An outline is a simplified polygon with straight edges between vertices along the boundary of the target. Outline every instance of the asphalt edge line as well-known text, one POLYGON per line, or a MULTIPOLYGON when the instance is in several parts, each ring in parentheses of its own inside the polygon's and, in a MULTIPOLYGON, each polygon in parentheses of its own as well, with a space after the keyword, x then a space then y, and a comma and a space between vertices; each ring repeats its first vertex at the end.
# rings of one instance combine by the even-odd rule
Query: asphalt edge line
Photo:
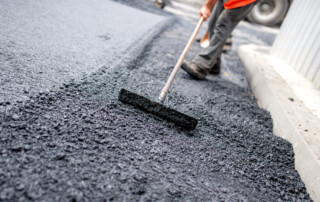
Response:
MULTIPOLYGON (((267 53, 262 53, 256 50, 261 48, 261 46, 251 45, 243 45, 238 48, 238 53, 245 68, 249 83, 260 107, 270 112, 274 123, 274 134, 287 140, 292 144, 295 156, 295 167, 299 173, 306 187, 308 192, 313 200, 320 202, 320 163, 316 156, 302 135, 301 132, 294 123, 297 120, 292 120, 286 109, 283 103, 284 99, 276 91, 273 85, 281 85, 281 87, 286 87, 288 91, 293 93, 290 87, 282 79, 269 64, 266 57, 267 53)), ((299 100, 294 94, 290 97, 295 97, 295 99, 299 100)))
POLYGON ((143 55, 145 48, 150 44, 151 44, 154 39, 162 33, 170 26, 177 21, 177 17, 168 17, 161 21, 160 23, 144 32, 141 37, 138 38, 135 42, 131 43, 132 46, 128 49, 128 53, 127 51, 123 56, 120 56, 121 61, 120 61, 116 63, 111 67, 106 71, 109 71, 118 68, 130 66, 131 62, 137 60, 137 58, 141 58, 141 55, 143 55))
MULTIPOLYGON (((152 46, 154 40, 158 37, 164 32, 171 26, 178 21, 176 17, 167 17, 157 25, 153 27, 148 30, 139 38, 134 42, 132 44, 133 46, 129 49, 127 53, 122 56, 120 56, 120 59, 118 63, 116 63, 105 72, 107 73, 112 71, 116 71, 116 69, 120 69, 125 68, 132 69, 137 68, 136 66, 140 64, 140 63, 145 57, 148 53, 148 49, 152 46)), ((117 87, 117 92, 119 92, 122 85, 120 86, 115 86, 116 89, 117 87)))
MULTIPOLYGON (((108 66, 104 64, 98 69, 87 77, 86 81, 90 81, 89 83, 95 82, 98 77, 102 77, 105 75, 113 73, 118 74, 120 69, 127 68, 128 70, 136 68, 136 66, 139 66, 139 61, 143 60, 148 52, 148 48, 152 46, 154 40, 170 27, 179 20, 174 16, 169 16, 171 17, 166 17, 158 24, 152 27, 143 33, 135 42, 131 43, 132 46, 124 53, 117 56, 117 60, 112 64, 108 66)), ((114 101, 118 100, 118 94, 123 86, 125 86, 125 83, 118 83, 119 85, 113 86, 113 89, 110 89, 110 103, 114 103, 114 101)))

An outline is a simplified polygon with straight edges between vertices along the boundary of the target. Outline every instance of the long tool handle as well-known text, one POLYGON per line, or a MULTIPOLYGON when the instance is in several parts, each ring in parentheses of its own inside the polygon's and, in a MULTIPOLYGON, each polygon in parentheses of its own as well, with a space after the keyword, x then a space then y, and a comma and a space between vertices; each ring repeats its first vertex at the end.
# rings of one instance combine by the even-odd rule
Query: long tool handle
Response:
POLYGON ((200 29, 203 22, 204 22, 204 18, 202 17, 201 17, 194 31, 187 44, 179 58, 171 74, 170 75, 168 80, 166 84, 163 88, 158 99, 161 103, 165 100, 171 86, 176 75, 184 60, 186 56, 200 29))

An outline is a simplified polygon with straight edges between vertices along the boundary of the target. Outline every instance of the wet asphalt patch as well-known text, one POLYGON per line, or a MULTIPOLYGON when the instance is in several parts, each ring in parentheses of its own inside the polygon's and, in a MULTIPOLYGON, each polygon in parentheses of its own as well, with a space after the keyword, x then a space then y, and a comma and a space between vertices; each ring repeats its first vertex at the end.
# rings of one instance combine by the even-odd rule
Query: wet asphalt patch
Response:
MULTIPOLYGON (((151 99, 155 99, 160 91, 189 36, 187 30, 192 30, 194 25, 181 21, 170 27, 151 43, 147 52, 142 53, 139 60, 118 68, 101 67, 98 71, 78 82, 65 83, 60 90, 40 93, 24 103, 16 104, 11 110, 0 114, 0 200, 65 201, 153 201, 157 200, 176 201, 311 201, 303 183, 294 167, 294 156, 292 145, 272 133, 272 121, 270 114, 258 107, 249 89, 217 76, 201 82, 193 80, 186 74, 180 70, 166 104, 167 106, 199 118, 199 124, 193 132, 182 131, 173 124, 117 101, 119 90, 124 87, 151 99)), ((229 64, 236 64, 237 58, 224 55, 224 70, 229 64)), ((195 44, 189 58, 200 48, 195 44)), ((242 67, 227 67, 239 71, 242 67)))

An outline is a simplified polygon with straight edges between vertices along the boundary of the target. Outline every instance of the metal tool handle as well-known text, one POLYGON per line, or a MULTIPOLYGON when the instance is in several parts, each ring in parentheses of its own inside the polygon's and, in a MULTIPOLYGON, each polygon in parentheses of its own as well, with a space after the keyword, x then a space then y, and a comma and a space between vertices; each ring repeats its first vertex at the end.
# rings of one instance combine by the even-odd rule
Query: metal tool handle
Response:
POLYGON ((161 103, 165 100, 170 88, 177 73, 187 54, 199 31, 203 22, 204 22, 204 18, 202 17, 201 17, 193 33, 184 49, 177 62, 171 74, 170 75, 166 84, 163 88, 158 98, 161 103))

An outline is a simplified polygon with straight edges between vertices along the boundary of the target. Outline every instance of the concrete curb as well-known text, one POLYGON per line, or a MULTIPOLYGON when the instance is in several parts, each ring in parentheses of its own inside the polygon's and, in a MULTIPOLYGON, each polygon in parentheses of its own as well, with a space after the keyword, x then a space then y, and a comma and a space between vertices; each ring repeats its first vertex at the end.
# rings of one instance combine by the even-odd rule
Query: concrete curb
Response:
POLYGON ((259 106, 264 109, 270 112, 272 116, 274 127, 274 134, 281 137, 292 143, 295 155, 295 166, 306 186, 308 192, 314 201, 320 201, 320 122, 317 116, 311 113, 301 100, 296 96, 291 88, 274 69, 274 67, 269 64, 268 59, 270 47, 268 47, 253 45, 243 45, 238 48, 238 53, 245 67, 248 79, 259 106))

